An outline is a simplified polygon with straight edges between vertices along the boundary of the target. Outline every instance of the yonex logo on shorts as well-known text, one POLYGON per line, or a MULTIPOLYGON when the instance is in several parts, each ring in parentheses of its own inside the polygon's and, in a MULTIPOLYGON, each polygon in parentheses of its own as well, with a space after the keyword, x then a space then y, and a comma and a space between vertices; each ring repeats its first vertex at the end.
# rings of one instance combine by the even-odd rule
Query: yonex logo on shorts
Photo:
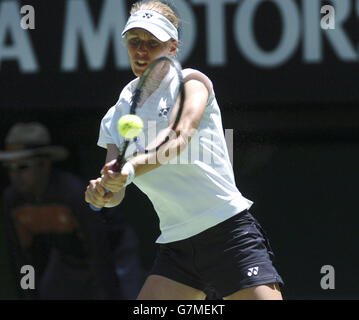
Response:
POLYGON ((248 271, 247 275, 250 277, 253 275, 255 276, 259 273, 258 272, 259 267, 252 267, 254 268, 249 268, 248 271))

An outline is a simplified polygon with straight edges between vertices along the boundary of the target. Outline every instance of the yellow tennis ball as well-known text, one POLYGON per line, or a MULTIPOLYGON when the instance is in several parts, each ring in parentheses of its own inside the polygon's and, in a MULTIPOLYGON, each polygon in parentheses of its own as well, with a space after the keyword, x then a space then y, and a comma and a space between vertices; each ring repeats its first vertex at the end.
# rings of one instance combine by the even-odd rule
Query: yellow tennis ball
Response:
POLYGON ((121 117, 118 122, 118 130, 122 136, 126 138, 127 139, 132 139, 139 135, 142 131, 143 126, 143 122, 141 118, 139 116, 132 114, 128 114, 121 117))

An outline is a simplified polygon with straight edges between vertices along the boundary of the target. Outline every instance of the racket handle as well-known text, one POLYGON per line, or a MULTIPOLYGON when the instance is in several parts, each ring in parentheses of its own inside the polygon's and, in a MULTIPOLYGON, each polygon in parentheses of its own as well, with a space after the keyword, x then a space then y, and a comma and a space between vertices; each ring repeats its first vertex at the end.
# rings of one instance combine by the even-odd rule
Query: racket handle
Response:
MULTIPOLYGON (((94 205, 90 203, 89 205, 92 210, 95 211, 101 211, 103 207, 97 207, 94 205)), ((105 190, 105 194, 109 193, 110 191, 106 189, 105 190)))
POLYGON ((95 211, 101 211, 102 209, 102 207, 97 207, 90 203, 89 205, 92 210, 95 211))

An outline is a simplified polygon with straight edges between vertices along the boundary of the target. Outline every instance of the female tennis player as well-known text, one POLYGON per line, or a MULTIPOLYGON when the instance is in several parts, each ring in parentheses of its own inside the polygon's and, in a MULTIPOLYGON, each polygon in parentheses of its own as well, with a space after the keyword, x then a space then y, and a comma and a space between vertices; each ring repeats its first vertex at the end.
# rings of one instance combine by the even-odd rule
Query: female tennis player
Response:
MULTIPOLYGON (((97 207, 111 207, 119 205, 124 197, 126 186, 132 182, 149 197, 159 217, 161 234, 157 240, 158 252, 154 265, 138 297, 147 300, 205 299, 205 288, 211 287, 224 299, 283 299, 279 287, 284 283, 273 264, 273 253, 267 238, 258 222, 249 212, 252 202, 244 197, 235 185, 234 175, 224 137, 220 110, 216 100, 212 82, 201 72, 191 69, 183 69, 186 96, 183 111, 173 139, 163 146, 164 154, 174 154, 178 157, 186 150, 198 150, 200 155, 183 164, 177 163, 158 161, 158 155, 142 153, 129 159, 120 172, 111 171, 123 141, 119 136, 116 123, 133 94, 134 86, 132 81, 124 88, 116 105, 109 109, 101 123, 98 145, 107 149, 106 163, 101 171, 101 177, 90 181, 85 194, 86 201, 97 207), (203 158, 203 152, 207 152, 207 156, 203 158), (112 191, 106 194, 105 189, 112 191), (201 136, 200 132, 207 134, 201 136)), ((141 77, 152 61, 161 56, 175 57, 178 46, 178 31, 179 19, 171 7, 159 1, 141 1, 133 5, 123 35, 126 41, 131 68, 137 79, 141 77)), ((171 89, 160 88, 152 105, 160 104, 168 98, 171 89)), ((143 104, 143 109, 150 106, 143 104)))

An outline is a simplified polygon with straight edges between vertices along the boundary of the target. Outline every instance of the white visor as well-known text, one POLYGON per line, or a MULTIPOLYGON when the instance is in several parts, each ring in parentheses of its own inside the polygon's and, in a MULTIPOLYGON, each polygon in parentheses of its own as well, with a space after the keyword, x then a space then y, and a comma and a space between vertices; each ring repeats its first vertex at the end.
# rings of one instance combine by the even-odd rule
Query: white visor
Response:
POLYGON ((172 38, 178 41, 178 32, 175 26, 165 17, 157 12, 150 10, 139 10, 130 16, 124 29, 122 33, 122 37, 124 37, 127 31, 131 30, 129 29, 140 28, 145 29, 162 42, 166 42, 172 38))

